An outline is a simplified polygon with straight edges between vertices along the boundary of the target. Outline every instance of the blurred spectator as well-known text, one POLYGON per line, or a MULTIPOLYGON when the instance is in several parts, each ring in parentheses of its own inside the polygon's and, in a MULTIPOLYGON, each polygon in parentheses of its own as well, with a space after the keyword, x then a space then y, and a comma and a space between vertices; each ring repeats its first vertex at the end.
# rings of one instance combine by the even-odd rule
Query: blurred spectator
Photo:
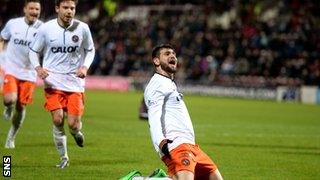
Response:
MULTIPOLYGON (((191 83, 197 83, 259 87, 274 87, 278 85, 320 85, 320 69, 319 65, 320 57, 320 19, 319 15, 320 1, 314 0, 287 0, 283 1, 275 0, 225 1, 217 0, 209 1, 199 0, 195 1, 179 0, 170 1, 166 0, 140 0, 118 1, 114 17, 105 6, 106 1, 92 0, 94 1, 84 0, 79 3, 78 10, 82 19, 90 25, 96 44, 96 57, 90 73, 97 75, 111 75, 130 76, 136 79, 144 79, 151 75, 153 70, 149 52, 154 45, 167 42, 172 43, 176 48, 180 65, 176 80, 180 82, 191 83)), ((18 2, 5 0, 6 4, 2 2, 0 23, 1 27, 8 18, 16 15, 13 4, 18 2)), ((44 15, 45 19, 55 13, 49 10, 44 15)), ((54 4, 48 2, 49 6, 54 4)))

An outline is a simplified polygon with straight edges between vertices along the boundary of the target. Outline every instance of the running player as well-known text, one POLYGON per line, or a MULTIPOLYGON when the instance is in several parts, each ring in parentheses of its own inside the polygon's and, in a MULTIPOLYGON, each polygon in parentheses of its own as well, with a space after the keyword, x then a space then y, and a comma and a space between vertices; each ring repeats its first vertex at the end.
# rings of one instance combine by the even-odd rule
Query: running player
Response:
POLYGON ((67 118, 69 129, 78 146, 83 147, 84 141, 84 136, 81 130, 82 126, 81 119, 84 109, 84 79, 87 75, 87 71, 93 60, 95 52, 94 46, 90 30, 87 24, 78 20, 74 19, 77 2, 77 0, 56 0, 56 4, 55 9, 57 14, 57 18, 49 21, 41 26, 34 42, 31 46, 31 50, 29 54, 30 59, 37 72, 38 76, 44 80, 45 88, 45 109, 51 112, 53 125, 53 134, 55 145, 62 161, 56 167, 63 168, 67 167, 69 163, 69 159, 67 151, 67 137, 64 130, 64 118, 67 118), (39 60, 39 53, 43 53, 43 63, 40 67, 39 60))
POLYGON ((15 137, 25 118, 26 110, 26 105, 31 103, 36 80, 36 72, 30 63, 28 55, 29 51, 29 44, 33 41, 38 29, 42 23, 39 19, 41 9, 40 0, 26 0, 23 9, 24 13, 24 17, 20 17, 9 20, 1 32, 0 40, 1 42, 0 51, 5 51, 5 60, 2 67, 4 68, 5 74, 3 88, 3 100, 5 108, 3 114, 5 120, 12 120, 12 124, 6 139, 5 148, 15 148, 15 137))
POLYGON ((187 109, 183 100, 182 94, 177 91, 177 87, 174 81, 174 75, 177 69, 177 60, 175 51, 171 45, 166 44, 155 47, 152 52, 152 58, 156 73, 153 76, 146 87, 144 94, 145 101, 148 109, 148 120, 150 127, 151 136, 153 144, 156 150, 162 158, 168 169, 168 173, 170 178, 187 180, 200 179, 220 180, 222 177, 217 167, 213 162, 208 155, 205 154, 195 142, 195 136, 191 120, 187 109))

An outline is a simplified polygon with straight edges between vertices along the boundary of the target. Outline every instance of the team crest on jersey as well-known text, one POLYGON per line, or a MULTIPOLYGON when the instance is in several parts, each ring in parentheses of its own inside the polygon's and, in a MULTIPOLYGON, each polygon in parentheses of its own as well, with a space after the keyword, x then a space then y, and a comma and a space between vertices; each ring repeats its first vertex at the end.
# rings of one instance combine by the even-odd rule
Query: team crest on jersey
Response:
POLYGON ((72 37, 72 41, 76 43, 79 41, 79 37, 77 35, 73 35, 72 37))
POLYGON ((190 165, 190 161, 187 159, 182 159, 181 162, 183 165, 188 166, 190 165))

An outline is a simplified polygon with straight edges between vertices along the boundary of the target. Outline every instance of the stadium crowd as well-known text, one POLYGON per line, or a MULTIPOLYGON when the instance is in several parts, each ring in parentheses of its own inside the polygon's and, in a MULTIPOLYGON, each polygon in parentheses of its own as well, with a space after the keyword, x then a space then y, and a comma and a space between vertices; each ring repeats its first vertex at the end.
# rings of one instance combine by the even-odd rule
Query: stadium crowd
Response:
MULTIPOLYGON (((116 14, 108 13, 105 2, 97 1, 80 1, 78 8, 78 14, 82 20, 89 24, 94 38, 96 49, 95 59, 90 70, 90 74, 101 75, 115 75, 128 76, 138 79, 144 79, 151 76, 153 72, 153 66, 150 60, 151 55, 149 53, 154 45, 167 42, 172 43, 176 48, 180 65, 176 78, 177 82, 213 85, 264 87, 274 87, 280 85, 298 86, 303 85, 320 85, 320 20, 319 16, 320 4, 318 0, 295 0, 275 1, 239 0, 223 1, 219 0, 209 1, 168 1, 162 0, 118 1, 116 14), (136 14, 125 13, 132 4, 136 9, 136 14), (186 2, 193 2, 193 4, 186 4, 186 2)), ((9 15, 8 7, 2 5, 0 23, 1 29, 9 15)), ((45 11, 45 18, 50 17, 50 11, 45 11)))

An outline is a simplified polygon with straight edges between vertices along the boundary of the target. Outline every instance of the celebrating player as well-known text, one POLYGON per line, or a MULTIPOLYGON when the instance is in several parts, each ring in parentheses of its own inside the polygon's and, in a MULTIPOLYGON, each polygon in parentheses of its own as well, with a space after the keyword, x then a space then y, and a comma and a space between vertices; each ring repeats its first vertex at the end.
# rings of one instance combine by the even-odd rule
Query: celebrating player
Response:
POLYGON ((153 75, 146 88, 144 94, 145 101, 148 109, 148 116, 152 141, 155 148, 168 168, 169 177, 176 179, 190 180, 197 179, 223 179, 217 167, 213 162, 208 155, 205 154, 195 142, 195 136, 191 120, 187 109, 183 100, 182 94, 177 91, 177 86, 173 80, 177 67, 177 60, 175 51, 171 45, 166 44, 155 47, 152 52, 152 58, 156 73, 153 75))
POLYGON ((83 147, 84 141, 84 136, 81 130, 82 126, 81 119, 84 109, 84 79, 87 75, 87 71, 93 61, 95 50, 90 30, 87 24, 78 20, 74 19, 77 2, 77 0, 56 0, 56 4, 55 9, 58 17, 45 23, 40 29, 32 46, 29 55, 31 61, 37 72, 38 76, 44 80, 45 88, 45 109, 51 112, 53 124, 53 135, 55 144, 61 159, 61 163, 56 166, 63 169, 69 165, 69 158, 67 152, 67 137, 64 130, 64 118, 67 118, 70 132, 74 138, 78 146, 83 147), (38 54, 43 53, 43 63, 40 67, 38 54))
POLYGON ((29 51, 29 44, 33 41, 38 29, 42 23, 39 19, 41 9, 40 0, 26 0, 23 9, 24 13, 24 17, 20 17, 9 20, 1 32, 0 40, 1 42, 0 51, 5 51, 5 61, 3 65, 5 73, 3 91, 4 98, 3 99, 5 108, 3 114, 5 120, 12 120, 12 124, 6 139, 5 148, 15 148, 15 137, 25 118, 26 110, 26 105, 31 103, 36 80, 36 72, 30 63, 28 55, 29 51))

